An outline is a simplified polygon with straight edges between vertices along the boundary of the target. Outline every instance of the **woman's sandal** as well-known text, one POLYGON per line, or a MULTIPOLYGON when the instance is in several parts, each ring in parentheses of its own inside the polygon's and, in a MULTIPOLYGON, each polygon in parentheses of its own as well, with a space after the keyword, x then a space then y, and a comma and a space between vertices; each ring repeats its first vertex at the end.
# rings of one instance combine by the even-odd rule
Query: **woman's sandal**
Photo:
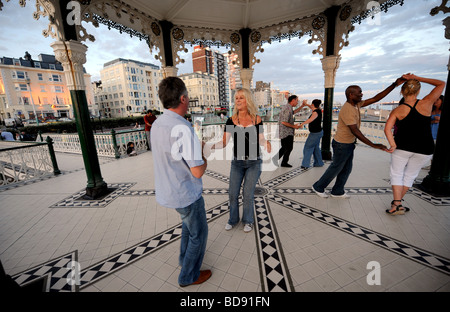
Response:
MULTIPOLYGON (((410 210, 410 208, 402 206, 404 208, 405 212, 409 212, 410 210)), ((404 199, 401 200, 404 201, 404 199)))
MULTIPOLYGON (((394 206, 395 206, 395 210, 394 211, 390 211, 394 208, 388 209, 387 208, 386 213, 388 213, 390 215, 401 215, 405 214, 406 209, 401 204, 397 205, 395 205, 395 202, 401 202, 401 200, 393 200, 391 203, 391 207, 394 206)), ((408 210, 409 212, 409 207, 408 210)))

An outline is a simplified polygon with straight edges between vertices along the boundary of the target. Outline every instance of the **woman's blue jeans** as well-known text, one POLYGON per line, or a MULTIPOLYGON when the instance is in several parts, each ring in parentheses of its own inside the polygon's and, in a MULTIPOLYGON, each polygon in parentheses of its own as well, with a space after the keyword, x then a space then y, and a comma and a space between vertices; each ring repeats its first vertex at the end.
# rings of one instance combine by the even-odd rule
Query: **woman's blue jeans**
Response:
POLYGON ((228 223, 231 225, 235 225, 240 221, 239 214, 239 202, 238 200, 240 192, 241 184, 243 184, 243 211, 242 222, 245 224, 254 224, 254 194, 257 182, 261 173, 262 159, 257 160, 232 160, 231 164, 229 193, 230 209, 230 214, 228 223))
POLYGON ((200 197, 196 202, 184 208, 179 208, 175 210, 180 214, 182 221, 182 229, 180 249, 179 263, 181 267, 181 271, 178 279, 179 285, 187 285, 191 284, 197 280, 200 274, 200 270, 205 253, 207 243, 208 231, 208 226, 206 218, 205 206, 203 197, 200 197))
POLYGON ((354 143, 347 144, 338 142, 334 140, 332 142, 333 154, 333 158, 331 164, 322 176, 317 182, 313 184, 314 189, 319 192, 324 192, 326 187, 331 183, 334 178, 336 178, 336 181, 331 191, 331 194, 336 195, 343 195, 345 192, 344 188, 350 174, 352 170, 352 165, 354 153, 355 145, 354 143))
POLYGON ((314 159, 313 165, 316 167, 320 167, 324 165, 322 158, 322 155, 320 147, 320 141, 323 136, 323 130, 316 133, 310 133, 305 143, 303 151, 303 156, 302 167, 306 167, 306 168, 310 167, 312 155, 314 159))

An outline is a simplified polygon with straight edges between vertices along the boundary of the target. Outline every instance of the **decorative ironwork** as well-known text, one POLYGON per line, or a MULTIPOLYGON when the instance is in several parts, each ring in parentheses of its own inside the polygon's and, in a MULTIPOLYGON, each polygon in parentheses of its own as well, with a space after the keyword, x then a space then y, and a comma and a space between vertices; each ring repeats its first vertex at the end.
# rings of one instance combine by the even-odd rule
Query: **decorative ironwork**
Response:
POLYGON ((349 5, 345 5, 347 6, 343 7, 340 13, 340 17, 339 15, 341 21, 346 21, 350 16, 352 11, 352 7, 349 5))
POLYGON ((48 145, 44 143, 34 143, 2 142, 2 148, 0 151, 0 186, 9 185, 44 177, 53 175, 53 169, 48 147, 48 145), (9 145, 6 143, 12 143, 9 145))
POLYGON ((255 43, 259 42, 261 39, 261 33, 259 31, 255 31, 253 32, 252 32, 250 37, 252 42, 255 43))
POLYGON ((173 38, 178 41, 180 41, 184 39, 184 33, 182 29, 180 28, 175 28, 174 30, 173 28, 172 34, 173 38))
MULTIPOLYGON (((145 132, 141 130, 129 130, 127 131, 122 131, 114 133, 117 150, 119 156, 126 156, 127 144, 129 142, 133 142, 137 152, 142 152, 147 150, 147 141, 145 132)), ((80 154, 82 153, 78 134, 51 134, 51 138, 53 139, 54 146, 54 150, 60 152, 68 152, 76 154, 80 154)), ((95 143, 98 155, 106 157, 116 157, 116 149, 114 146, 113 134, 108 133, 106 134, 94 134, 95 143)))
POLYGON ((130 37, 137 37, 140 39, 138 40, 143 40, 147 42, 149 44, 150 40, 149 36, 133 29, 116 22, 114 22, 106 18, 100 16, 96 14, 93 14, 93 20, 98 23, 100 23, 108 27, 109 31, 112 28, 119 30, 120 33, 126 33, 130 35, 130 37))
POLYGON ((326 22, 324 17, 323 16, 319 16, 315 18, 312 23, 312 27, 316 30, 322 29, 325 25, 326 22))
POLYGON ((270 37, 269 40, 263 40, 262 43, 267 43, 271 44, 271 42, 276 41, 280 42, 285 39, 291 40, 292 38, 296 38, 300 39, 306 34, 312 35, 312 31, 304 32, 301 30, 297 30, 299 31, 293 31, 286 33, 278 33, 277 35, 273 36, 270 37))
POLYGON ((442 11, 445 14, 450 12, 450 8, 448 7, 447 6, 448 0, 442 0, 442 4, 441 5, 436 7, 431 10, 430 15, 433 16, 437 15, 438 13, 442 11))
POLYGON ((388 9, 398 4, 400 4, 400 6, 403 6, 404 2, 404 0, 390 0, 383 3, 378 6, 374 6, 370 9, 366 10, 359 15, 356 16, 352 18, 351 23, 353 24, 357 24, 355 23, 361 24, 362 21, 370 17, 373 19, 375 14, 383 11, 383 12, 387 13, 388 9))
POLYGON ((223 47, 229 48, 231 45, 231 43, 226 43, 220 40, 214 40, 198 39, 194 39, 190 41, 186 40, 183 42, 186 44, 190 44, 192 48, 193 45, 200 45, 206 47, 210 47, 208 48, 214 47, 214 46, 218 48, 223 47))
POLYGON ((160 36, 161 32, 161 28, 160 27, 156 22, 152 22, 151 27, 152 31, 155 36, 160 36))
POLYGON ((232 44, 238 44, 240 41, 240 35, 237 33, 233 33, 232 35, 231 33, 230 39, 232 44))

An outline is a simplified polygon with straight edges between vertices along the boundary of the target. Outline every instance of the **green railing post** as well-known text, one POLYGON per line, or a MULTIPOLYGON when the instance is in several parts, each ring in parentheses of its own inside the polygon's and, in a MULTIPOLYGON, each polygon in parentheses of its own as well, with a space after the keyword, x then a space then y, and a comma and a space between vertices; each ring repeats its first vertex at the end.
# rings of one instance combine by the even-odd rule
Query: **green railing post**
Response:
POLYGON ((41 129, 40 131, 39 129, 38 134, 41 140, 41 142, 44 142, 44 138, 43 140, 41 129))
POLYGON ((113 144, 115 154, 115 158, 117 159, 121 158, 120 157, 119 149, 117 143, 116 133, 114 129, 113 130, 112 128, 111 133, 113 144))
POLYGON ((61 174, 61 172, 58 167, 58 166, 54 149, 53 144, 53 140, 50 138, 52 137, 47 136, 46 142, 47 142, 50 155, 53 167, 54 172, 54 176, 55 175, 61 174))

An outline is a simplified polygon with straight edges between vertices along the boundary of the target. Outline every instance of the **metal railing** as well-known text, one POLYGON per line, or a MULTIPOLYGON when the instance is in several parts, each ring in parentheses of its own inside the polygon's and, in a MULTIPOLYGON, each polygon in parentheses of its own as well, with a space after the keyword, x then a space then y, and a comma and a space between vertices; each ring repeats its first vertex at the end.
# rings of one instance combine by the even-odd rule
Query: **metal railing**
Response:
MULTIPOLYGON (((127 144, 133 141, 136 152, 144 151, 147 150, 147 138, 144 130, 136 129, 138 130, 129 130, 115 131, 114 129, 109 133, 95 133, 94 136, 98 156, 121 158, 119 157, 127 155, 127 144)), ((53 139, 54 146, 54 150, 58 152, 65 152, 69 153, 82 154, 80 142, 78 134, 46 134, 53 139)))
MULTIPOLYGON (((385 144, 387 147, 388 143, 384 133, 385 122, 379 121, 362 121, 360 131, 370 140, 375 143, 385 144)), ((222 124, 211 124, 203 126, 201 135, 203 140, 207 142, 209 141, 213 142, 221 140, 226 125, 222 124)), ((265 137, 269 140, 278 140, 278 122, 263 122, 265 137)), ((309 131, 306 126, 302 129, 295 130, 294 141, 297 142, 304 143, 309 135, 309 131)), ((333 139, 336 132, 337 125, 337 121, 333 121, 331 135, 333 139)))
POLYGON ((21 182, 33 180, 52 175, 60 174, 53 148, 51 139, 49 137, 46 143, 22 142, 0 141, 0 187, 10 185, 17 184, 21 182))
MULTIPOLYGON (((99 156, 120 158, 127 155, 127 144, 133 141, 136 152, 147 151, 147 139, 144 129, 115 131, 114 129, 109 133, 94 134, 95 141, 97 152, 99 156)), ((79 138, 78 134, 48 134, 53 139, 54 151, 63 152, 82 154, 79 138)), ((375 143, 381 143, 386 145, 387 141, 384 134, 384 122, 374 121, 363 121, 360 130, 368 139, 375 143)), ((217 123, 213 124, 203 124, 201 130, 194 128, 201 139, 206 142, 216 142, 222 139, 225 127, 225 123, 217 123)), ((263 122, 266 139, 271 140, 278 140, 278 122, 263 122)), ((309 134, 306 126, 304 129, 299 129, 295 131, 294 142, 305 142, 309 134)), ((332 138, 336 131, 337 123, 335 120, 332 124, 332 138)))

